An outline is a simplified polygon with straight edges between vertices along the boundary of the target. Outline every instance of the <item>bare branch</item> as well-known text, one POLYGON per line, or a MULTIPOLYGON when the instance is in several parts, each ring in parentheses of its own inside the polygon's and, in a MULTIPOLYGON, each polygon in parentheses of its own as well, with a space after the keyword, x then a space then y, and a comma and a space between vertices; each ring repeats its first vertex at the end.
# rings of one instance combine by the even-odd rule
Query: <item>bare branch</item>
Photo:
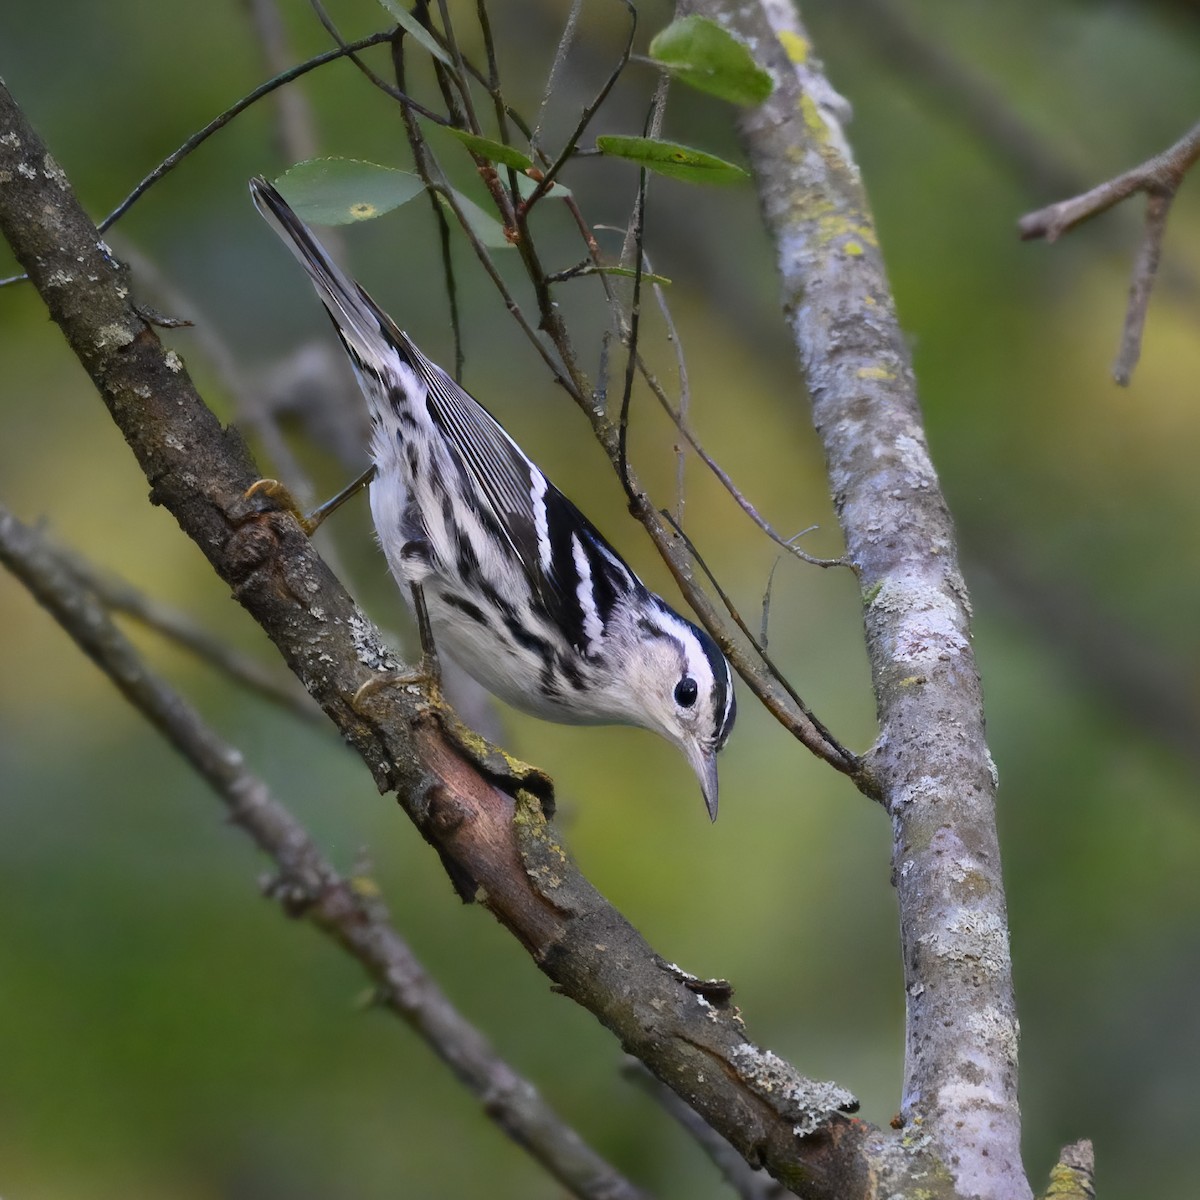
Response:
POLYGON ((394 928, 381 901, 358 881, 340 878, 295 817, 246 766, 241 752, 214 732, 187 701, 151 671, 78 576, 74 562, 69 567, 49 544, 0 505, 0 558, 123 694, 214 789, 233 819, 276 864, 280 873, 268 890, 290 916, 304 916, 358 960, 377 985, 379 1001, 406 1022, 428 1044, 481 1103, 482 1111, 568 1190, 582 1200, 639 1200, 641 1193, 600 1157, 548 1107, 535 1087, 498 1056, 481 1033, 453 1007, 394 928))
POLYGON ((1197 124, 1175 144, 1147 161, 1079 195, 1024 215, 1018 223, 1021 240, 1043 239, 1052 242, 1082 223, 1096 216, 1138 192, 1173 197, 1187 172, 1200 156, 1200 124, 1197 124))
POLYGON ((1050 242, 1140 191, 1146 193, 1147 200, 1143 238, 1135 261, 1119 353, 1111 370, 1116 383, 1127 386, 1140 355, 1147 308, 1160 261, 1162 244, 1172 202, 1186 174, 1200 157, 1200 122, 1172 146, 1138 166, 1083 193, 1023 216, 1017 224, 1022 241, 1042 238, 1050 242))

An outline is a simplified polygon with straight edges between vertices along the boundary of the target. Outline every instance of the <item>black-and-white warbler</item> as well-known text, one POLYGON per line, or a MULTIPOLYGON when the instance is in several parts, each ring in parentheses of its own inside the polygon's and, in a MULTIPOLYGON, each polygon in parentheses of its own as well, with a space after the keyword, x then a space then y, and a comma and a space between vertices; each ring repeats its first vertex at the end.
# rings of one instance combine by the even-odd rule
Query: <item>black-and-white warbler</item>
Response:
POLYGON ((718 793, 716 758, 734 723, 735 703, 730 666, 712 639, 650 592, 584 515, 544 476, 486 410, 425 356, 364 291, 335 265, 313 234, 269 183, 260 178, 250 182, 255 205, 303 264, 334 323, 368 403, 373 429, 370 451, 376 470, 370 489, 370 506, 381 547, 406 599, 413 584, 421 588, 435 641, 485 687, 519 709, 559 723, 627 723, 652 729, 680 747, 699 778, 710 817, 716 818, 718 793))

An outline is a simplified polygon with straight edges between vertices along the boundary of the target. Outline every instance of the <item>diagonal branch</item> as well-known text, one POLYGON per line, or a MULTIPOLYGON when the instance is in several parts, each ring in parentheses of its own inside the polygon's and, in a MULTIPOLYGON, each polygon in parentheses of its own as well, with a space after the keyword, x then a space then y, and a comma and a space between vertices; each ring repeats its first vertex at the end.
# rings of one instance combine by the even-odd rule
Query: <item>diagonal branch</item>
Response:
POLYGON ((897 321, 865 192, 840 122, 846 106, 825 77, 791 0, 687 0, 679 8, 712 17, 751 46, 777 82, 773 96, 742 119, 742 132, 753 166, 766 225, 774 239, 783 295, 818 434, 822 440, 849 559, 862 585, 865 630, 881 733, 870 758, 894 827, 892 874, 898 894, 907 1004, 907 1048, 901 1118, 920 1132, 951 1174, 958 1194, 991 1200, 1026 1200, 1032 1194, 1020 1160, 1020 1118, 1017 1095, 1017 1028, 995 812, 996 776, 984 735, 982 697, 970 639, 970 611, 958 562, 953 526, 929 454, 905 337, 897 321))
POLYGON ((377 984, 379 1002, 404 1020, 424 1040, 480 1102, 486 1115, 580 1200, 638 1200, 642 1193, 594 1152, 542 1099, 535 1087, 498 1056, 480 1032, 458 1012, 414 956, 372 891, 338 875, 294 816, 246 766, 242 754, 210 728, 190 704, 150 670, 64 556, 0 505, 0 559, 124 695, 219 795, 232 819, 280 869, 268 892, 291 917, 304 916, 357 960, 377 984))
POLYGON ((365 763, 381 790, 392 790, 423 836, 435 846, 461 890, 477 899, 516 937, 558 990, 582 1005, 744 1156, 810 1200, 856 1200, 867 1195, 880 1171, 928 1172, 934 1165, 921 1147, 906 1147, 846 1115, 856 1103, 842 1088, 805 1079, 779 1057, 750 1043, 729 998, 709 999, 654 952, 644 939, 581 875, 544 816, 545 777, 454 727, 443 714, 401 686, 359 689, 397 665, 377 631, 333 577, 291 514, 252 505, 243 497, 257 475, 237 432, 223 429, 196 392, 177 353, 166 350, 138 313, 69 183, 5 87, 0 86, 0 228, 97 389, 151 484, 151 499, 170 511, 365 763))

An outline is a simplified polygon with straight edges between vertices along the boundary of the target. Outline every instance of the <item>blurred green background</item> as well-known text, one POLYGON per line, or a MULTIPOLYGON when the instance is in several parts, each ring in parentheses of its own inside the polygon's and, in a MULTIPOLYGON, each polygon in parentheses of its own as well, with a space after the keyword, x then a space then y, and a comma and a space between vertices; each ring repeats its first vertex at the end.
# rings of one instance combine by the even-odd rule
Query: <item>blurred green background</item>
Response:
MULTIPOLYGON (((1193 4, 921 1, 902 6, 912 28, 1023 128, 1014 153, 974 124, 960 82, 940 90, 937 62, 919 58, 872 4, 805 4, 818 52, 856 112, 849 131, 871 194, 904 326, 911 336, 932 449, 960 530, 996 762, 1020 1015, 1027 1164, 1038 1187, 1064 1141, 1095 1138, 1101 1195, 1187 1195, 1200 1063, 1200 748, 1197 665, 1200 661, 1200 179, 1188 181, 1173 213, 1141 363, 1127 391, 1109 380, 1141 218, 1138 201, 1050 247, 1016 241, 1018 215, 1117 172, 1174 142, 1200 111, 1200 19, 1193 4)), ((560 1195, 399 1022, 358 1006, 365 979, 336 949, 256 895, 263 864, 206 791, 7 575, 0 575, 0 1193, 11 1200, 451 1197, 560 1195)), ((722 761, 722 819, 710 829, 686 765, 667 745, 640 731, 566 729, 505 713, 508 745, 557 777, 565 834, 585 871, 671 961, 734 981, 750 1034, 809 1073, 853 1088, 868 1118, 884 1124, 899 1105, 903 1010, 886 818, 787 737, 743 692, 739 727, 722 761)), ((587 1014, 554 995, 517 945, 481 911, 459 905, 431 852, 350 755, 151 635, 133 631, 148 655, 245 753, 345 870, 366 853, 400 928, 455 1001, 601 1152, 665 1198, 721 1194, 712 1170, 672 1122, 618 1076, 619 1049, 587 1014)), ((97 217, 191 133, 269 74, 242 3, 10 1, 0 7, 0 71, 97 217)), ((656 180, 648 214, 648 253, 671 287, 700 433, 767 516, 787 534, 815 523, 807 548, 836 555, 840 543, 751 188, 708 192, 656 180)), ((146 504, 147 486, 93 391, 30 289, 0 291, 0 499, 266 662, 272 651, 166 514, 146 504)), ((270 102, 237 119, 146 197, 112 235, 114 248, 149 258, 252 381, 305 340, 334 341, 309 288, 249 205, 246 177, 285 167, 270 102)), ((597 449, 461 243, 456 249, 467 334, 466 380, 654 585, 673 593, 597 449)), ((874 718, 854 580, 787 560, 775 574, 770 645, 817 713, 852 747, 869 745, 874 718)), ((355 272, 431 354, 447 362, 451 345, 428 207, 420 202, 345 235, 355 272)), ((337 63, 305 79, 323 152, 409 165, 397 112, 347 64, 337 63)), ((775 551, 695 465, 689 468, 687 527, 746 612, 756 613, 775 551)), ((567 5, 547 1, 493 9, 513 102, 535 111, 567 5)), ((323 529, 357 597, 402 640, 409 635, 360 502, 323 529)), ((558 134, 604 76, 624 26, 620 5, 594 2, 547 127, 558 134)), ((623 224, 635 179, 623 165, 583 160, 565 177, 593 222, 623 224)), ((729 109, 676 89, 666 133, 738 158, 729 109)), ((635 402, 635 461, 662 504, 673 499, 672 433, 644 395, 635 402)), ((237 408, 199 334, 168 334, 215 409, 232 421, 237 408)), ((587 364, 599 361, 599 288, 584 280, 561 290, 587 364)), ((633 65, 597 130, 636 132, 652 75, 633 65)), ((281 4, 297 60, 329 44, 303 2, 281 4)), ((344 483, 352 468, 297 436, 291 444, 322 490, 344 483)), ((563 214, 547 205, 540 224, 552 266, 583 257, 563 214)), ((384 25, 372 0, 333 0, 331 11, 349 37, 384 25)), ((654 318, 645 344, 668 379, 673 358, 654 318)), ((666 5, 644 5, 641 44, 670 18, 666 5)), ((454 5, 469 46, 474 5, 454 5)), ((483 195, 457 157, 459 186, 483 195)))

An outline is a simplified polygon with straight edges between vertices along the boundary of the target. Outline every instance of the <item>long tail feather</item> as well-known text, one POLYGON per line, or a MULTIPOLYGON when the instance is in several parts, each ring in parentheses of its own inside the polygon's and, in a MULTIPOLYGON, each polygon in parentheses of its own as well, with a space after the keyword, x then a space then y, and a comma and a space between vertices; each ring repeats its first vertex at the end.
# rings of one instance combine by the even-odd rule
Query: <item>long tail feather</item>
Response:
POLYGON ((348 349, 364 366, 377 372, 389 350, 407 361, 407 339, 362 287, 348 277, 334 262, 311 230, 294 212, 276 189, 263 177, 250 179, 250 191, 258 211, 288 246, 305 269, 348 349))

